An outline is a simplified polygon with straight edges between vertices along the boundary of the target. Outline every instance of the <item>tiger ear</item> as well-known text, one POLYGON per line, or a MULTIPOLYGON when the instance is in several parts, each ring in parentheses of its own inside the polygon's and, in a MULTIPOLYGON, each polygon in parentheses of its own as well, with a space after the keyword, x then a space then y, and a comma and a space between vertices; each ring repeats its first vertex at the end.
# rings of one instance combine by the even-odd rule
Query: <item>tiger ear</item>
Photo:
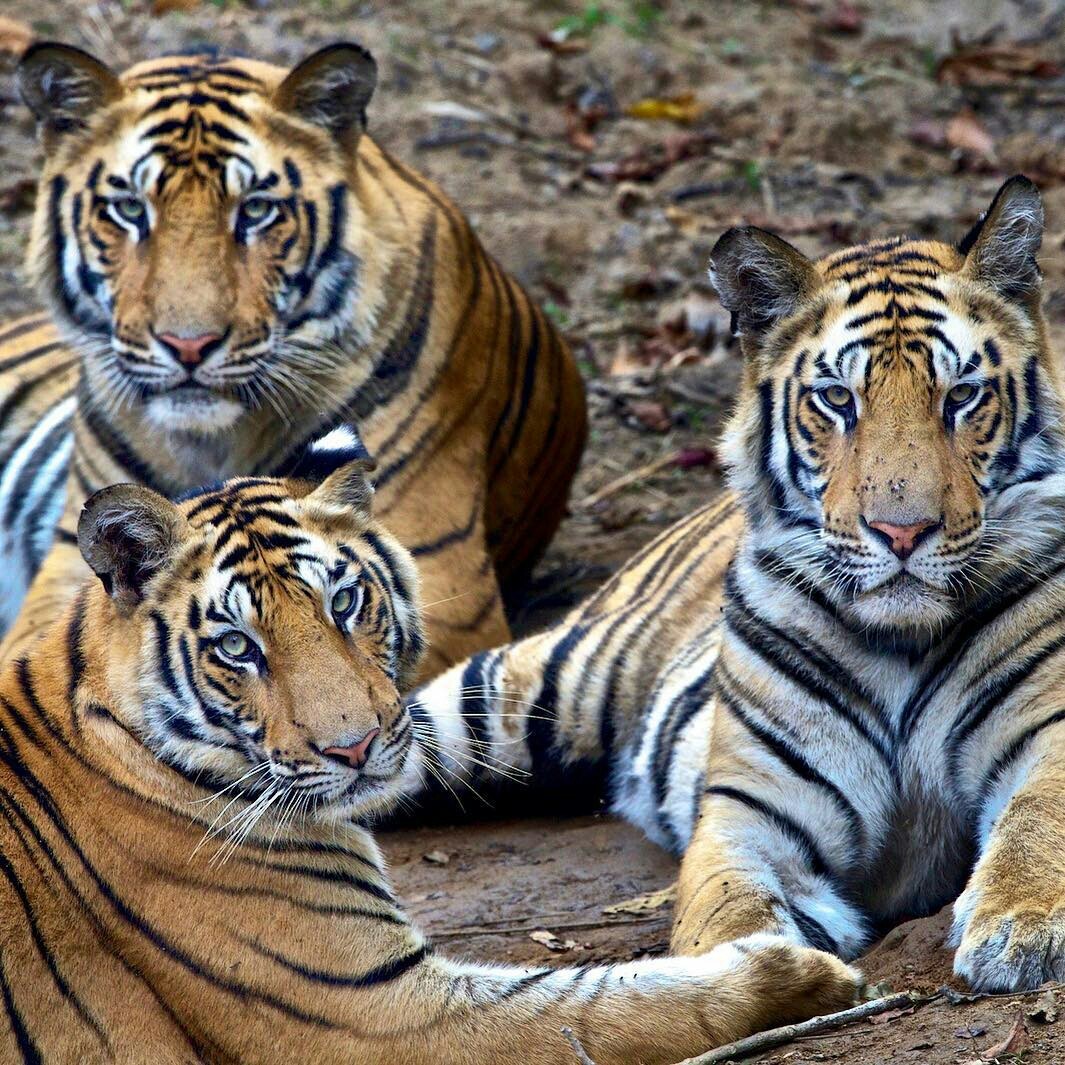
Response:
POLYGON ((986 212, 957 247, 966 257, 963 273, 993 288, 1007 299, 1023 302, 1038 296, 1041 276, 1036 257, 1042 242, 1045 215, 1037 186, 1023 175, 1015 175, 1001 186, 986 212))
POLYGON ((375 89, 377 80, 377 63, 367 50, 354 43, 342 43, 329 46, 316 52, 293 68, 275 92, 274 101, 279 108, 323 128, 339 140, 354 140, 366 125, 366 110, 375 89))
POLYGON ((17 69, 17 81, 22 98, 37 119, 39 131, 47 149, 55 139, 68 132, 84 128, 88 119, 93 113, 118 99, 124 93, 119 79, 109 68, 81 49, 55 42, 43 42, 32 45, 24 54, 17 69))
POLYGON ((360 457, 341 466, 303 499, 304 506, 309 506, 316 517, 327 521, 340 520, 347 522, 354 520, 368 524, 372 518, 373 485, 368 475, 376 469, 376 464, 372 458, 360 457))
POLYGON ((732 314, 734 330, 742 336, 757 337, 782 318, 793 312, 801 300, 819 287, 821 280, 813 263, 796 248, 770 232, 751 226, 731 228, 718 240, 711 253, 709 274, 723 305, 732 314))
POLYGON ((131 484, 120 484, 103 489, 90 497, 83 508, 78 525, 78 543, 82 556, 99 578, 121 613, 129 615, 142 600, 144 585, 168 563, 187 528, 184 516, 172 502, 147 488, 131 484))

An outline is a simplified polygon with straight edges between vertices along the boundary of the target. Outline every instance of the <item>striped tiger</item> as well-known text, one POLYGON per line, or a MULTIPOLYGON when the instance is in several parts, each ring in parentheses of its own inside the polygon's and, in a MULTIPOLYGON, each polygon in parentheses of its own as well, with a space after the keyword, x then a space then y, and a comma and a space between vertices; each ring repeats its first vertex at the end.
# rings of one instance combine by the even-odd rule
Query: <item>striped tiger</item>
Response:
POLYGON ((461 214, 435 185, 389 156, 363 130, 377 71, 372 56, 354 44, 320 50, 289 72, 252 60, 191 56, 142 62, 119 77, 82 51, 45 43, 30 49, 18 69, 21 92, 36 116, 45 155, 28 257, 29 268, 53 313, 0 327, 0 553, 6 573, 0 595, 0 634, 11 624, 59 523, 56 544, 0 657, 9 657, 57 614, 85 573, 75 542, 77 516, 87 496, 112 482, 135 481, 168 496, 234 476, 288 473, 311 440, 340 425, 354 422, 377 460, 380 515, 418 560, 426 593, 430 651, 423 660, 424 675, 509 637, 499 590, 527 573, 558 525, 586 433, 583 385, 567 345, 539 308, 484 250, 461 214))
MULTIPOLYGON (((403 912, 366 822, 409 786, 431 746, 414 742, 417 727, 398 694, 416 673, 422 638, 415 561, 373 517, 364 460, 341 463, 320 482, 244 477, 173 503, 143 486, 117 485, 90 496, 79 522, 79 547, 92 573, 43 637, 0 675, 0 1060, 68 1064, 98 1062, 366 1065, 556 1065, 571 1053, 561 1029, 570 1027, 599 1065, 670 1063, 774 1021, 851 1003, 858 977, 832 956, 756 936, 698 957, 563 969, 490 966, 441 958, 403 912)), ((329 447, 311 465, 319 468, 338 450, 329 447)))
POLYGON ((412 709, 455 755, 445 768, 478 789, 505 783, 479 767, 503 759, 541 785, 597 797, 682 858, 672 945, 676 954, 694 954, 749 934, 769 934, 852 958, 892 924, 954 902, 955 971, 979 989, 1017 990, 1065 978, 1065 451, 1062 384, 1039 307, 1042 209, 1035 185, 1020 176, 1005 183, 977 227, 958 245, 891 238, 847 249, 814 262, 777 237, 756 228, 732 229, 714 247, 711 275, 742 336, 746 375, 723 443, 734 491, 670 528, 559 626, 507 648, 478 654, 418 692, 412 709))

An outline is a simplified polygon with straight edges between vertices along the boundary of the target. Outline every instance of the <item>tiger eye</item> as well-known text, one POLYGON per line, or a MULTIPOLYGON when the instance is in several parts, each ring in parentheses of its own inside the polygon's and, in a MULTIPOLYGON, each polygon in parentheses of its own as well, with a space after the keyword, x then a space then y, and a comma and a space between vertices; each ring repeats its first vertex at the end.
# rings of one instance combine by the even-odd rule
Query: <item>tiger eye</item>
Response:
POLYGON ((821 390, 821 394, 826 401, 832 406, 841 409, 848 407, 853 402, 853 397, 851 391, 846 387, 839 385, 834 385, 821 390))
POLYGON ((970 383, 964 383, 953 386, 947 394, 947 398, 950 403, 956 405, 960 405, 972 400, 975 396, 978 390, 977 385, 970 383))
POLYGON ((119 216, 128 221, 135 222, 139 220, 144 216, 146 208, 142 201, 134 197, 126 197, 114 202, 114 207, 119 216))
POLYGON ((225 633, 219 640, 219 646, 225 654, 233 658, 241 658, 246 656, 252 647, 248 638, 241 633, 234 630, 225 633))
POLYGON ((344 615, 352 608, 354 601, 354 593, 349 589, 341 589, 332 597, 331 608, 334 614, 340 615, 344 615))
POLYGON ((246 221, 253 223, 261 222, 273 211, 273 201, 263 197, 253 197, 243 201, 239 210, 246 221))

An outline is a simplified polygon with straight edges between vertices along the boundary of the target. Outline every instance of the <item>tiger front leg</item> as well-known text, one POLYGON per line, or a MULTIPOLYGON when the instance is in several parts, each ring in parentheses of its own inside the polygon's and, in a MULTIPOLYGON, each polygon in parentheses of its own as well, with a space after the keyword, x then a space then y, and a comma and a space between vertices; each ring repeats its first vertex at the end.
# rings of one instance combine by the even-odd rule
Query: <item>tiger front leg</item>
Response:
POLYGON ((806 827, 767 798, 758 798, 751 789, 725 785, 708 788, 694 836, 682 862, 671 948, 674 954, 701 954, 723 943, 761 934, 848 958, 856 956, 870 939, 864 914, 849 900, 841 872, 834 869, 806 827))
POLYGON ((993 786, 983 805, 985 822, 981 836, 981 856, 966 888, 954 905, 953 941, 958 945, 954 968, 972 987, 984 991, 1016 991, 1034 988, 1047 981, 1065 981, 1065 765, 1062 760, 1065 723, 1051 720, 1051 727, 1041 728, 1027 749, 1022 751, 1003 772, 988 771, 993 786))
POLYGON ((421 1041, 406 1040, 407 1057, 397 1053, 394 1059, 410 1065, 430 1061, 448 1065, 521 1061, 526 1065, 550 1065, 572 1059, 572 1051, 561 1030, 570 1028, 596 1065, 667 1065, 760 1030, 779 1019, 798 1020, 854 1005, 861 983, 860 976, 837 959, 762 936, 734 944, 725 944, 697 958, 664 958, 625 964, 552 970, 515 970, 442 961, 431 963, 446 980, 445 1009, 421 1041))

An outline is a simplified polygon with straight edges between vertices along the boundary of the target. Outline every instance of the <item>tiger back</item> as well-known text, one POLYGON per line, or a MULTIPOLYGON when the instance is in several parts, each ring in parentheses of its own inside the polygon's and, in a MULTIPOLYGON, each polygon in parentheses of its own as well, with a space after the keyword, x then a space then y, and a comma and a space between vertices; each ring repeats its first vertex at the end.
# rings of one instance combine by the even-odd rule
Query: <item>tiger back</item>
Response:
POLYGON ((84 572, 74 545, 76 518, 88 494, 110 483, 135 480, 169 496, 231 476, 290 473, 310 441, 343 424, 354 423, 376 461, 380 515, 418 559, 425 584, 430 648, 423 665, 427 673, 507 635, 499 587, 526 574, 557 526, 585 436, 584 388, 566 343, 521 287, 485 252, 461 214, 436 186, 385 153, 363 130, 377 71, 370 54, 352 44, 323 49, 289 72, 253 60, 176 56, 140 64, 119 77, 84 52, 58 45, 37 45, 20 65, 20 88, 37 117, 45 158, 27 263, 56 321, 29 318, 0 330, 0 494, 5 518, 2 546, 14 572, 5 586, 0 624, 10 625, 66 491, 54 555, 45 565, 4 655, 52 618, 84 572), (72 430, 75 442, 65 488, 60 474, 72 430))
MULTIPOLYGON (((849 1005, 856 993, 857 975, 830 956, 757 937, 699 957, 556 969, 484 965, 442 958, 404 912, 367 824, 412 785, 434 746, 399 698, 415 672, 423 644, 414 559, 373 519, 365 460, 344 462, 320 482, 243 477, 174 504, 143 486, 118 485, 92 495, 79 522, 79 544, 93 576, 33 648, 0 675, 0 1059, 74 1065, 139 1062, 282 1065, 299 1059, 337 1065, 488 1065, 516 1061, 553 1065, 568 1055, 567 1026, 601 1065, 666 1065, 763 1026, 849 1005)), ((338 456, 326 447, 316 456, 319 469, 338 456)))

